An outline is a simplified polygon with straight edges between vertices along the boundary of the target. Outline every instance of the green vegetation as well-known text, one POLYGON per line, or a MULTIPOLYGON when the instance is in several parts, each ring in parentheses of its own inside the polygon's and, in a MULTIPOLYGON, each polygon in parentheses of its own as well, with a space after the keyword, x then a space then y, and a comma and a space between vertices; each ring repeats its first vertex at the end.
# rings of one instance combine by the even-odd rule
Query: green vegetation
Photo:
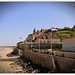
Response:
POLYGON ((24 43, 22 42, 18 42, 17 44, 24 43))
POLYGON ((33 31, 34 32, 36 32, 35 27, 33 31))
POLYGON ((48 29, 43 29, 43 31, 45 34, 47 30, 48 32, 48 29))
MULTIPOLYGON (((61 39, 68 38, 73 38, 74 37, 75 39, 75 28, 73 27, 74 28, 65 27, 63 28, 57 28, 58 30, 59 31, 55 32, 61 39)), ((43 32, 45 33, 49 33, 47 32, 51 33, 51 29, 44 29, 43 32)))
POLYGON ((27 35, 30 36, 32 36, 32 34, 27 35))
POLYGON ((71 38, 75 37, 75 31, 72 31, 67 30, 63 31, 59 31, 55 33, 62 39, 67 38, 71 38))
POLYGON ((55 33, 62 39, 67 38, 71 38, 71 33, 68 31, 59 31, 55 33))
POLYGON ((72 27, 75 28, 75 25, 72 27))
MULTIPOLYGON (((62 28, 58 28, 56 29, 59 31, 55 32, 61 39, 68 38, 75 38, 75 26, 74 24, 73 28, 66 27, 62 28)), ((41 29, 40 32, 47 33, 51 33, 51 29, 41 29)), ((36 32, 35 28, 34 28, 33 32, 36 32)), ((28 37, 33 35, 31 34, 29 34, 28 37)), ((37 30, 37 33, 39 33, 39 30, 37 30)))

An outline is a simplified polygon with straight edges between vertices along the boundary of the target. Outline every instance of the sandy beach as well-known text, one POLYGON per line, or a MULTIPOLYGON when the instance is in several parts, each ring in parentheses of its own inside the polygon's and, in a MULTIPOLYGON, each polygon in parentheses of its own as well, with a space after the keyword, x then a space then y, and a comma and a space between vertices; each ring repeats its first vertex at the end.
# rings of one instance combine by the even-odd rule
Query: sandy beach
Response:
POLYGON ((4 58, 2 59, 6 58, 10 58, 6 56, 8 55, 7 54, 12 52, 13 51, 13 47, 0 47, 0 58, 4 58))
MULTIPOLYGON (((20 65, 14 64, 15 61, 12 61, 0 60, 0 73, 20 73, 22 70, 23 72, 22 67, 18 66, 20 65)), ((12 52, 13 51, 13 47, 0 47, 0 59, 8 59, 10 57, 7 57, 7 54, 12 52)))

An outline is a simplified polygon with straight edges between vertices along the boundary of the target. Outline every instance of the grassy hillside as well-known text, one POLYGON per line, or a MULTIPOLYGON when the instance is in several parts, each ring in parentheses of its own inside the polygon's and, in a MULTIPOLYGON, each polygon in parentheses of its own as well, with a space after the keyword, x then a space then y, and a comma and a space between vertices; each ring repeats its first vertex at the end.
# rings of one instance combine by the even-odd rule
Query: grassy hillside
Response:
MULTIPOLYGON (((75 28, 66 28, 68 27, 61 29, 62 28, 57 28, 58 30, 59 31, 55 32, 61 39, 68 38, 70 38, 75 37, 75 28)), ((49 33, 47 32, 51 33, 51 29, 47 29, 45 30, 44 28, 43 32, 45 33, 49 33)))
MULTIPOLYGON (((75 28, 63 27, 65 28, 57 28, 57 30, 59 31, 55 32, 61 39, 68 38, 73 38, 74 37, 75 39, 75 28)), ((51 29, 42 29, 43 33, 51 33, 51 29)), ((30 36, 32 36, 32 34, 27 35, 30 36)), ((38 34, 38 31, 37 32, 38 34)))

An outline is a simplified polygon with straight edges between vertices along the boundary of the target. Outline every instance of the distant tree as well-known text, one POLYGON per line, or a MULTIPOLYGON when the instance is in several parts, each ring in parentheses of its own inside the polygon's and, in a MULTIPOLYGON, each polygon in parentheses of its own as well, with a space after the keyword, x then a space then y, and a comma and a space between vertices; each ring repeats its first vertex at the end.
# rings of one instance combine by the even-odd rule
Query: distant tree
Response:
POLYGON ((43 32, 42 28, 40 31, 41 32, 43 32))
POLYGON ((69 27, 64 27, 64 29, 67 29, 69 27))
POLYGON ((35 29, 34 27, 33 33, 37 31, 35 29))
POLYGON ((63 31, 64 30, 70 30, 70 28, 68 27, 64 27, 63 31))
POLYGON ((49 29, 44 32, 44 33, 48 33, 51 32, 51 29, 49 29))
POLYGON ((39 30, 37 30, 37 34, 39 34, 39 30))
POLYGON ((39 32, 39 30, 36 31, 39 32))
POLYGON ((75 28, 75 25, 72 27, 75 28))

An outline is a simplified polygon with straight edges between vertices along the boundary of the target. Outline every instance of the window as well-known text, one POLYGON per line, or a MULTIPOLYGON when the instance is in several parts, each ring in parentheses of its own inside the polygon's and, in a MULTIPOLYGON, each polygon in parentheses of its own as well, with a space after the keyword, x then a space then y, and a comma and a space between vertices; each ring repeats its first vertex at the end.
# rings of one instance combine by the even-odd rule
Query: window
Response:
POLYGON ((39 42, 42 43, 42 41, 39 42))
POLYGON ((49 43, 49 41, 46 42, 49 43))
POLYGON ((49 31, 48 34, 49 36, 49 31))
POLYGON ((45 44, 45 41, 44 42, 45 44))
POLYGON ((37 37, 35 37, 35 40, 37 40, 37 37))
POLYGON ((45 36, 42 37, 45 39, 45 36))
POLYGON ((65 48, 65 46, 62 47, 65 48))
POLYGON ((62 42, 62 39, 60 39, 60 42, 62 42))
POLYGON ((39 36, 38 37, 39 39, 39 36))
POLYGON ((49 39, 49 37, 46 38, 49 39))
POLYGON ((54 42, 57 43, 57 41, 54 42))
POLYGON ((35 42, 35 40, 32 40, 32 42, 35 42))
POLYGON ((45 39, 43 37, 42 35, 42 39, 45 39))
POLYGON ((72 48, 71 45, 70 48, 72 48))
POLYGON ((48 39, 47 35, 46 38, 47 39, 48 39))

